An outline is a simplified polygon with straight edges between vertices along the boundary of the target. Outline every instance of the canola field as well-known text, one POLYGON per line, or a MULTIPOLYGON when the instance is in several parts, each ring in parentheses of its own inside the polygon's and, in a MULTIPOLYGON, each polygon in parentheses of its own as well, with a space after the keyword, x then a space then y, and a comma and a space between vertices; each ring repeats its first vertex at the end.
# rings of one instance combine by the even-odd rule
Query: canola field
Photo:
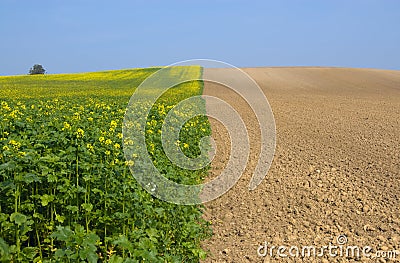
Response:
MULTIPOLYGON (((208 223, 202 219, 202 207, 198 205, 176 205, 159 200, 142 189, 130 172, 129 166, 136 166, 134 160, 125 161, 122 147, 123 143, 122 126, 126 107, 137 86, 160 68, 146 68, 89 73, 0 77, 0 262, 197 262, 207 254, 200 248, 200 241, 212 235, 208 223)), ((161 139, 161 126, 166 115, 179 101, 202 93, 203 85, 202 81, 191 81, 169 90, 155 103, 148 117, 149 121, 146 127, 146 146, 155 166, 169 179, 187 184, 197 184, 206 177, 209 167, 194 171, 187 171, 173 165, 162 150, 161 139)), ((182 129, 179 140, 183 152, 189 157, 196 157, 199 153, 198 145, 201 138, 210 135, 210 126, 206 117, 201 116, 188 120, 182 129)), ((202 73, 202 67, 173 67, 170 74, 189 74, 196 80, 202 73)), ((198 106, 205 114, 205 105, 200 102, 198 106)))

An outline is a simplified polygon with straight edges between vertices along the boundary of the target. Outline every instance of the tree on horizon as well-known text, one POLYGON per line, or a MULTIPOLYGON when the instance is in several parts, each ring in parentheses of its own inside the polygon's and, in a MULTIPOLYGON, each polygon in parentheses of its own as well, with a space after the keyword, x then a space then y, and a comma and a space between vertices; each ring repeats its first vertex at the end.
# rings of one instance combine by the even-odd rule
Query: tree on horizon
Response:
POLYGON ((44 69, 42 65, 38 64, 35 64, 31 69, 30 67, 29 74, 30 75, 45 74, 46 70, 44 69))

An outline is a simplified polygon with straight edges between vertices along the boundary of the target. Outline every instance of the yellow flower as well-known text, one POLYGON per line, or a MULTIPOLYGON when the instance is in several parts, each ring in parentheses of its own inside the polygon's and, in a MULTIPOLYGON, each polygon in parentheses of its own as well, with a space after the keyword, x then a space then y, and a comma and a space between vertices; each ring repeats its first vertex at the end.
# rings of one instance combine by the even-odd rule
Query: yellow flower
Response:
POLYGON ((65 130, 69 130, 71 127, 69 123, 68 122, 64 122, 63 125, 62 131, 63 130, 64 131, 65 130))
POLYGON ((106 151, 105 152, 106 155, 110 155, 112 153, 108 150, 106 151))
POLYGON ((90 117, 89 116, 88 121, 92 122, 94 120, 92 119, 94 118, 90 117))
POLYGON ((124 140, 124 144, 127 145, 133 145, 134 143, 134 141, 133 140, 129 138, 125 138, 124 140))
POLYGON ((8 110, 6 111, 11 111, 11 109, 8 105, 7 102, 2 102, 2 105, 3 109, 8 110))
POLYGON ((85 132, 84 131, 83 129, 79 128, 78 128, 76 132, 77 133, 75 133, 77 138, 82 138, 83 137, 85 132))
POLYGON ((81 118, 80 113, 79 112, 75 112, 73 117, 71 118, 74 120, 80 120, 81 118))
POLYGON ((111 145, 112 144, 112 140, 108 139, 105 141, 106 146, 107 145, 111 145))
POLYGON ((184 143, 183 146, 183 148, 189 148, 189 145, 186 143, 184 143))
POLYGON ((94 151, 94 146, 92 144, 88 143, 87 145, 87 149, 91 151, 94 151))
POLYGON ((13 111, 8 115, 12 118, 16 118, 17 116, 18 111, 17 110, 15 110, 13 111))
POLYGON ((118 133, 117 137, 120 139, 124 138, 123 137, 123 134, 122 133, 118 133))
POLYGON ((10 150, 9 149, 9 148, 6 144, 4 147, 3 145, 3 150, 6 151, 10 150))
POLYGON ((106 139, 104 137, 100 137, 99 140, 101 142, 102 142, 106 139))
POLYGON ((114 143, 114 147, 117 149, 120 149, 120 144, 116 143, 115 145, 114 143))
POLYGON ((128 166, 133 166, 134 165, 134 161, 132 160, 128 160, 130 161, 125 161, 125 165, 128 166))
POLYGON ((110 124, 110 126, 115 128, 116 126, 117 128, 117 122, 114 120, 112 120, 110 124))
POLYGON ((150 151, 153 155, 155 151, 155 144, 153 143, 151 143, 149 144, 150 148, 150 151))
POLYGON ((18 142, 14 140, 10 140, 9 143, 11 145, 16 149, 19 149, 17 148, 21 147, 21 143, 18 142))

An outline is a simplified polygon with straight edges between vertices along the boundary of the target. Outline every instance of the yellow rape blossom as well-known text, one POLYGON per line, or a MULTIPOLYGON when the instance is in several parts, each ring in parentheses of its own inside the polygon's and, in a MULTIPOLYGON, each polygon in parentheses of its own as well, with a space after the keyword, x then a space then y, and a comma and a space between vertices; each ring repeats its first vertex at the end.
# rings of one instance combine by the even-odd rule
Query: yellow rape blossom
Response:
POLYGON ((62 131, 63 130, 64 131, 65 130, 69 130, 71 127, 69 123, 68 122, 64 122, 63 125, 62 131))
POLYGON ((112 127, 116 128, 117 126, 117 122, 114 120, 112 120, 110 124, 110 127, 112 127))
POLYGON ((85 132, 84 131, 83 129, 79 128, 78 128, 76 132, 77 133, 75 133, 77 138, 82 138, 83 137, 85 132))
POLYGON ((125 165, 128 166, 133 166, 134 165, 134 161, 132 160, 128 160, 130 161, 125 161, 125 165))
POLYGON ((92 144, 88 143, 87 145, 87 149, 90 151, 94 151, 94 146, 92 144))
POLYGON ((8 104, 7 102, 2 102, 2 107, 4 110, 11 111, 11 109, 8 104))
POLYGON ((11 140, 10 139, 9 144, 13 146, 13 148, 18 149, 21 147, 21 143, 14 140, 11 140))
POLYGON ((135 142, 131 139, 129 138, 125 138, 127 139, 124 139, 124 144, 127 145, 133 145, 134 143, 135 142))

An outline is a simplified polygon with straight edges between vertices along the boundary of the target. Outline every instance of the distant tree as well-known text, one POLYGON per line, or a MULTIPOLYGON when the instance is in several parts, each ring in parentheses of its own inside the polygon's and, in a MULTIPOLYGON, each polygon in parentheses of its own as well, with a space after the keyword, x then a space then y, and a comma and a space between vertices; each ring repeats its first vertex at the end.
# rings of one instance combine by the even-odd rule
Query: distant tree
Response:
POLYGON ((44 74, 45 74, 46 70, 44 69, 42 65, 38 64, 35 64, 31 69, 30 67, 29 74, 29 75, 44 74))

